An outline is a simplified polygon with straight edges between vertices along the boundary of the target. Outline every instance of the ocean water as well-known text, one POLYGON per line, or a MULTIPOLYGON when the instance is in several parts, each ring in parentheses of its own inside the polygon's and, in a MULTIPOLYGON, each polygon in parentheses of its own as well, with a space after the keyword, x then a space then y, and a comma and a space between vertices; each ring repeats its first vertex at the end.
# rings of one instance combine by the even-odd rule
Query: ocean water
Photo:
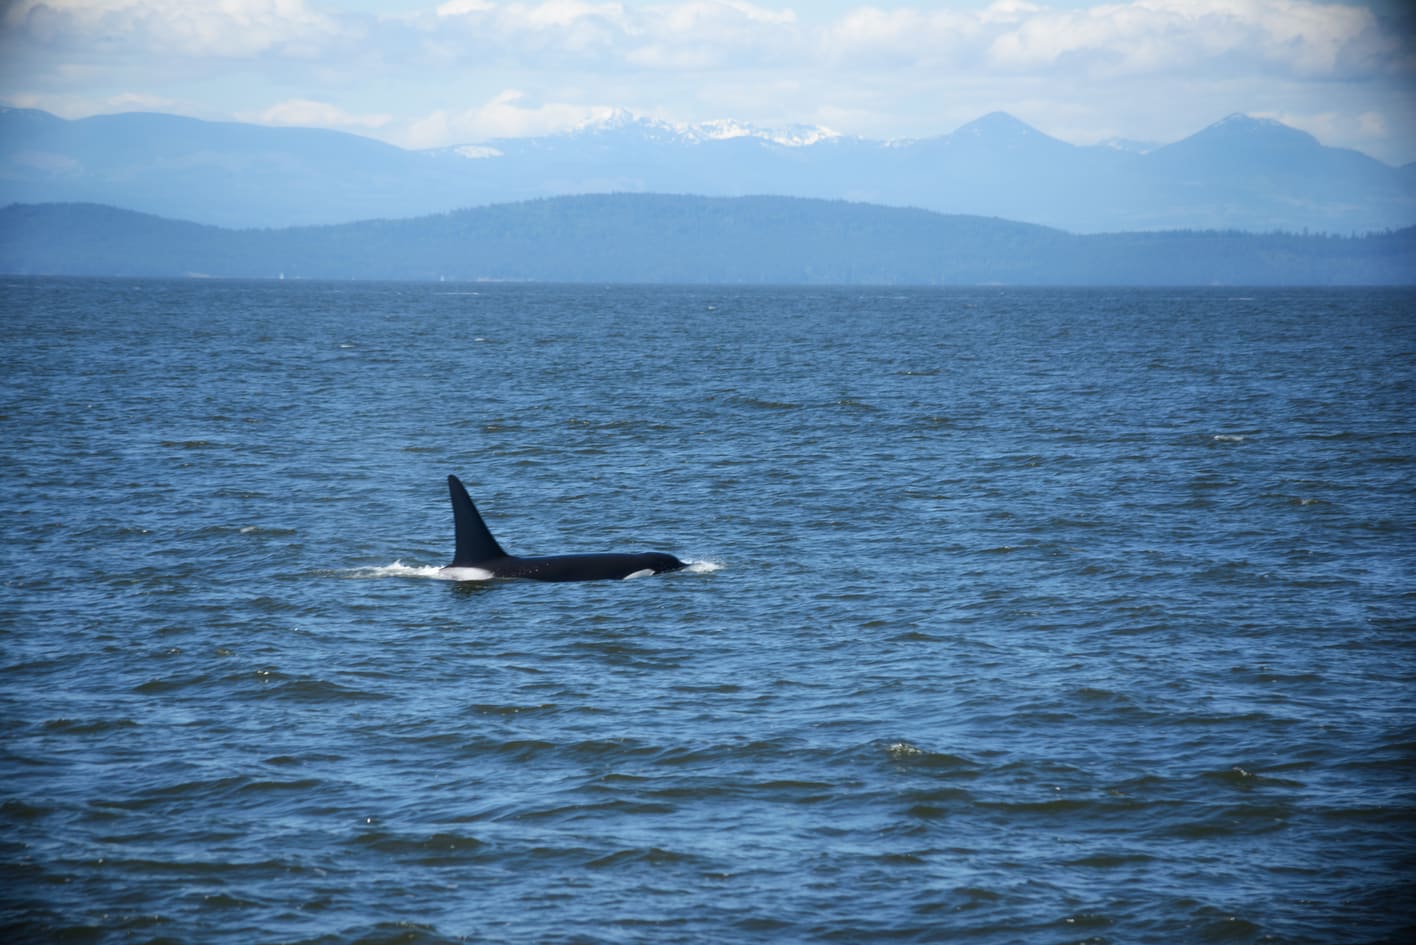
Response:
POLYGON ((1416 911, 1416 293, 1404 291, 782 289, 30 279, 0 285, 4 568, 0 610, 0 920, 5 942, 608 943, 1358 943, 1411 941, 1416 911), (660 550, 694 561, 688 571, 628 581, 569 584, 441 579, 453 546, 446 474, 463 478, 503 545, 516 554, 660 550))

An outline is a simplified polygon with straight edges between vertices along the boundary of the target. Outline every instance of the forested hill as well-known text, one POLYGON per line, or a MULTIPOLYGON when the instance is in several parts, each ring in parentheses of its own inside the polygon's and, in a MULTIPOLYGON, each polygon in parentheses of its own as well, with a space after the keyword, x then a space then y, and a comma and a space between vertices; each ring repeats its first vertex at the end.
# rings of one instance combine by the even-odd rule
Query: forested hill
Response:
POLYGON ((11 274, 421 280, 510 280, 582 282, 793 284, 1252 284, 1416 284, 1416 228, 1359 237, 1193 231, 1084 235, 996 219, 823 200, 771 197, 733 198, 616 194, 563 197, 485 207, 425 217, 274 230, 232 230, 176 221, 93 204, 12 205, 0 210, 0 271, 11 274))

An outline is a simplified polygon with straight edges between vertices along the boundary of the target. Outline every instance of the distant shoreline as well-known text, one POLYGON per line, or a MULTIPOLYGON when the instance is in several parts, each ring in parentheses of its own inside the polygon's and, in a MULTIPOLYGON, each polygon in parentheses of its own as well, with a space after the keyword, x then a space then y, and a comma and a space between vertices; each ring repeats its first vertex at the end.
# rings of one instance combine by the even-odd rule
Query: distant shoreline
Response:
POLYGON ((486 283, 507 282, 766 285, 1073 286, 1416 285, 1416 227, 1361 236, 1180 230, 1078 235, 1043 226, 991 218, 810 198, 606 194, 546 198, 412 218, 278 229, 225 229, 96 204, 14 204, 0 209, 0 272, 12 275, 107 276, 486 283))

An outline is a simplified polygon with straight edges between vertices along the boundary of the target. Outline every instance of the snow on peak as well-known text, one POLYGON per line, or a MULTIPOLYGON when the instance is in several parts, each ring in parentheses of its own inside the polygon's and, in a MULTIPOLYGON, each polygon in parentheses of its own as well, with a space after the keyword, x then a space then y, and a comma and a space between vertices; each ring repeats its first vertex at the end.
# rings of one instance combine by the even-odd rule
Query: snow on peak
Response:
POLYGON ((609 131, 618 130, 640 124, 654 124, 646 119, 641 119, 627 109, 620 107, 616 107, 602 114, 596 115, 580 122, 572 131, 609 131))
POLYGON ((788 147, 802 147, 839 137, 839 133, 825 127, 806 125, 792 125, 778 129, 764 129, 727 119, 718 119, 680 127, 680 133, 687 137, 703 140, 724 140, 742 137, 752 137, 788 147))
POLYGON ((466 145, 453 148, 455 153, 465 158, 472 159, 483 159, 499 157, 503 156, 503 152, 494 147, 482 145, 466 145))
POLYGON ((693 123, 670 122, 637 115, 624 108, 617 108, 605 114, 582 123, 571 133, 598 133, 636 130, 646 135, 663 139, 677 139, 691 143, 729 140, 737 138, 753 138, 788 147, 802 147, 840 137, 839 133, 825 127, 806 125, 792 125, 778 129, 765 129, 731 119, 719 119, 693 123))

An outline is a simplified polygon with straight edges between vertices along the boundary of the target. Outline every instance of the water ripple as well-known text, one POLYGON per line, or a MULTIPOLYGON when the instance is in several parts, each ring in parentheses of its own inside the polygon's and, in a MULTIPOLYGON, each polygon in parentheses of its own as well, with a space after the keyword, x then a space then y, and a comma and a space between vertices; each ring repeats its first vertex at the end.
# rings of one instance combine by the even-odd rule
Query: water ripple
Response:
POLYGON ((1224 290, 897 290, 480 286, 472 295, 419 285, 19 280, 0 288, 7 559, 0 606, 0 924, 10 941, 301 943, 981 942, 1399 941, 1411 910, 1413 732, 1410 469, 1416 460, 1416 325, 1409 291, 1254 290, 1238 322, 1224 290), (449 471, 474 484, 504 544, 528 554, 663 547, 695 562, 686 575, 562 586, 450 578, 449 471))

